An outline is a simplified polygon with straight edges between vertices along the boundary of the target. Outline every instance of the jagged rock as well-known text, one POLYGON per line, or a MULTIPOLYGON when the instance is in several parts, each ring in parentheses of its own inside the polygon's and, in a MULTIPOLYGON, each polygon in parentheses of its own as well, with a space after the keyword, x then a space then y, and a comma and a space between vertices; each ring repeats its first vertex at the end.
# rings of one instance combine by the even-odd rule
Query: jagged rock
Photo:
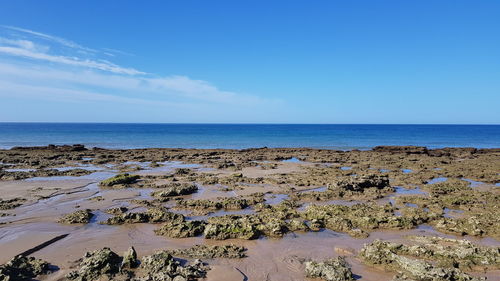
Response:
POLYGON ((94 215, 92 214, 91 210, 87 209, 83 210, 79 210, 75 212, 68 214, 64 215, 63 217, 59 219, 58 223, 74 224, 83 223, 81 224, 89 223, 91 219, 94 215))
POLYGON ((158 190, 151 193, 151 197, 152 196, 161 200, 162 199, 168 200, 168 196, 169 197, 192 194, 198 190, 198 189, 197 185, 193 184, 179 183, 170 183, 170 184, 162 186, 157 186, 157 188, 161 188, 161 190, 158 190))
POLYGON ((145 212, 133 213, 127 213, 115 216, 106 220, 103 224, 114 225, 118 224, 133 223, 158 223, 163 222, 176 223, 180 223, 184 221, 184 216, 180 214, 173 213, 162 207, 152 208, 145 212))
POLYGON ((181 222, 170 222, 165 224, 160 228, 155 230, 155 234, 173 238, 181 238, 192 237, 200 235, 204 232, 206 222, 202 221, 183 221, 181 222))
POLYGON ((119 272, 122 259, 115 253, 108 248, 102 248, 104 249, 96 250, 91 252, 87 252, 79 264, 80 268, 77 270, 71 272, 65 276, 70 280, 85 281, 98 280, 102 276, 106 276, 110 278, 119 272))
POLYGON ((139 262, 137 258, 137 254, 135 249, 133 248, 135 247, 130 247, 124 254, 121 264, 120 268, 123 269, 129 269, 136 268, 139 264, 139 262))
MULTIPOLYGON (((470 250, 468 251, 462 248, 454 252, 445 253, 433 246, 429 247, 416 245, 412 246, 378 240, 376 240, 370 244, 365 245, 360 252, 360 256, 366 263, 377 265, 381 265, 398 273, 394 280, 410 280, 425 281, 429 280, 444 281, 471 281, 484 280, 483 278, 475 277, 469 275, 454 267, 460 264, 460 258, 468 263, 474 255, 470 250), (445 265, 447 267, 440 267, 429 262, 426 260, 439 260, 444 257, 447 259, 452 258, 455 262, 445 265), (426 258, 422 260, 416 258, 426 258)), ((444 239, 445 245, 451 242, 456 243, 456 240, 450 239, 447 243, 444 239)), ((437 241, 432 239, 427 241, 437 241)), ((439 262, 437 264, 444 264, 439 262)))
POLYGON ((5 281, 24 281, 31 280, 35 277, 42 274, 46 274, 51 272, 50 268, 50 264, 45 261, 33 257, 29 257, 18 255, 5 264, 0 265, 0 280, 5 281))
POLYGON ((243 258, 247 255, 245 255, 246 248, 230 244, 231 245, 218 246, 196 245, 190 248, 184 249, 169 250, 168 253, 174 256, 179 256, 191 258, 203 258, 207 259, 220 258, 243 258))
POLYGON ((367 175, 365 176, 361 176, 349 177, 334 183, 334 184, 328 187, 331 189, 335 189, 335 188, 358 192, 363 191, 366 189, 373 188, 380 189, 390 187, 389 178, 384 175, 367 175))
POLYGON ((175 260, 167 251, 161 251, 152 255, 144 257, 142 260, 141 267, 145 272, 145 276, 139 280, 148 281, 162 281, 167 280, 178 281, 185 280, 194 280, 205 277, 208 268, 204 266, 202 262, 198 260, 195 260, 192 265, 188 265, 182 266, 179 261, 175 260))
POLYGON ((26 199, 20 198, 15 198, 11 199, 0 199, 0 210, 7 210, 16 208, 22 205, 22 203, 26 201, 26 199))
POLYGON ((337 258, 329 259, 323 262, 309 261, 305 263, 305 271, 307 277, 318 278, 329 281, 349 281, 354 280, 354 278, 349 265, 342 256, 337 258))
POLYGON ((123 173, 125 174, 119 174, 117 175, 102 181, 98 184, 103 187, 123 186, 129 184, 135 183, 140 177, 141 176, 135 175, 131 175, 127 173, 123 173))
POLYGON ((110 208, 104 211, 107 212, 105 213, 116 215, 120 215, 125 213, 129 210, 127 209, 129 208, 121 206, 123 207, 118 207, 110 208))

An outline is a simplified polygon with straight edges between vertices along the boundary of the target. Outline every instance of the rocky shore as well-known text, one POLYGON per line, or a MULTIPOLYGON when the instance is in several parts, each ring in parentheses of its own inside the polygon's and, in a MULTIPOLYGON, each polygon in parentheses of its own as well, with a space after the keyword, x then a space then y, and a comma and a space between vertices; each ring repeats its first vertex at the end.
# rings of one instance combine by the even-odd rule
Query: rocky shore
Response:
POLYGON ((500 280, 500 149, 448 148, 436 149, 408 146, 380 146, 367 151, 340 151, 299 148, 261 148, 238 150, 216 149, 144 149, 112 150, 74 145, 56 146, 18 147, 0 151, 0 250, 0 280, 334 280, 500 280))

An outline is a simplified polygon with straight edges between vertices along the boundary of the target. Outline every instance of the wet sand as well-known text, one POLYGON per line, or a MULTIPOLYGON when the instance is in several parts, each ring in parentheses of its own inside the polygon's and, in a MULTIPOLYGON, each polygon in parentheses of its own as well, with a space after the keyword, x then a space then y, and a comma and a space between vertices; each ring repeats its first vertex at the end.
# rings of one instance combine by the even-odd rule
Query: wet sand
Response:
MULTIPOLYGON (((351 206, 358 203, 374 202, 379 205, 394 204, 399 196, 427 196, 428 192, 422 189, 426 184, 433 184, 432 179, 451 178, 472 180, 471 186, 498 195, 500 152, 489 151, 483 155, 459 151, 440 157, 429 157, 421 162, 412 160, 423 156, 416 154, 384 152, 340 152, 300 149, 284 149, 250 153, 221 150, 215 156, 213 151, 180 150, 157 153, 139 150, 135 151, 29 151, 22 152, 43 159, 53 154, 63 154, 61 163, 52 163, 50 159, 44 164, 60 167, 85 167, 91 173, 81 176, 28 177, 17 180, 0 180, 0 199, 25 198, 21 206, 0 211, 8 215, 0 218, 0 263, 6 262, 14 256, 62 234, 70 235, 32 254, 59 267, 56 272, 38 278, 42 280, 62 280, 86 252, 107 247, 120 254, 133 245, 141 257, 159 250, 185 248, 198 244, 219 245, 234 244, 248 248, 246 259, 204 259, 212 268, 205 280, 314 280, 305 277, 303 261, 311 259, 320 260, 345 255, 357 280, 391 280, 395 272, 367 265, 357 256, 363 245, 378 239, 393 241, 406 241, 407 235, 427 235, 465 239, 481 245, 499 247, 500 243, 496 234, 479 236, 463 236, 440 231, 429 225, 423 224, 414 229, 401 230, 377 229, 370 232, 368 238, 355 238, 346 233, 336 232, 325 228, 317 232, 290 232, 280 238, 263 237, 253 240, 234 239, 212 240, 201 236, 188 238, 169 238, 154 234, 159 224, 145 223, 117 225, 104 225, 99 223, 111 217, 105 210, 115 207, 128 207, 130 212, 145 210, 144 206, 134 203, 133 199, 152 200, 150 193, 155 188, 131 186, 119 189, 103 189, 98 183, 123 171, 144 177, 151 176, 157 185, 169 181, 158 177, 174 174, 179 169, 186 169, 196 174, 197 193, 176 197, 184 199, 201 199, 242 198, 258 193, 266 193, 263 204, 276 205, 301 193, 324 193, 328 185, 325 180, 375 172, 388 175, 392 186, 398 186, 395 191, 380 198, 354 198, 319 200, 298 197, 301 205, 297 210, 302 212, 309 205, 342 205, 351 206), (95 215, 88 224, 58 224, 61 216, 81 209, 91 209, 95 215), (208 176, 223 178, 240 177, 251 179, 246 182, 234 182, 223 184, 208 184, 201 181, 208 176), (120 155, 112 158, 97 158, 104 154, 120 155), (471 166, 486 160, 490 162, 479 167, 471 166), (282 161, 296 156, 293 161, 282 161), (143 156, 137 162, 137 155, 143 156)), ((185 213, 187 218, 198 219, 229 214, 249 214, 257 212, 254 205, 238 211, 220 210, 204 216, 189 215, 190 211, 177 208, 174 199, 160 204, 178 213, 185 213)), ((6 150, 0 152, 3 168, 41 169, 6 150)), ((484 272, 471 272, 472 275, 488 277, 488 280, 500 280, 498 268, 484 272)), ((4 178, 8 177, 12 171, 5 171, 4 178)))

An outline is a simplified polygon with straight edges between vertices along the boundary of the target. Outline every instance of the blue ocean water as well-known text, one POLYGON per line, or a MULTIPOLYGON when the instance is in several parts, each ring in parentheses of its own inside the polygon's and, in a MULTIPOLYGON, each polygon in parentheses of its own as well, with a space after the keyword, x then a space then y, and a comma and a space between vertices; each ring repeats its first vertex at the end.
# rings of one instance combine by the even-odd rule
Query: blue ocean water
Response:
POLYGON ((256 147, 304 147, 349 150, 347 149, 369 149, 378 145, 418 145, 432 148, 445 147, 459 147, 496 148, 500 147, 500 125, 346 125, 242 124, 128 124, 82 123, 0 123, 0 148, 10 148, 14 146, 35 146, 53 144, 71 144, 80 143, 90 147, 123 148, 169 147, 174 148, 234 148, 238 149, 256 147))

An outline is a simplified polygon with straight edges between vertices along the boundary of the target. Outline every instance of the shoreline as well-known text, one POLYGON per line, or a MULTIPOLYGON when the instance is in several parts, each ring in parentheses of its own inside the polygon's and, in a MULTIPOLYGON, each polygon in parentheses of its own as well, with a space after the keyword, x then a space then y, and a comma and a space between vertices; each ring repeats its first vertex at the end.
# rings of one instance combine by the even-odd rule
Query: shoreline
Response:
MULTIPOLYGON (((420 244, 413 236, 468 241, 480 249, 500 249, 500 240, 497 201, 499 190, 500 149, 449 148, 435 149, 413 146, 380 146, 367 151, 355 150, 343 151, 303 148, 203 149, 152 148, 140 149, 88 149, 80 145, 28 147, 0 151, 0 215, 0 248, 0 265, 14 256, 61 235, 68 235, 30 254, 59 267, 58 271, 37 277, 41 280, 59 280, 74 269, 80 268, 78 260, 87 252, 109 247, 119 255, 133 245, 141 261, 160 250, 182 250, 198 245, 221 247, 231 244, 248 249, 242 258, 215 257, 202 259, 211 269, 203 280, 233 281, 238 280, 318 280, 305 278, 306 261, 313 260, 319 262, 345 255, 353 274, 361 276, 361 280, 389 280, 397 274, 392 267, 381 264, 374 267, 363 254, 378 238, 385 243, 420 244), (78 211, 79 215, 62 224, 61 219, 78 211), (242 229, 237 232, 224 232, 225 227, 242 229), (132 178, 112 179, 127 172, 132 178), (153 211, 160 215, 156 220, 151 217, 153 211), (471 217, 479 221, 472 224, 471 217)), ((461 272, 474 276, 489 276, 491 280, 500 273, 499 264, 492 264, 482 271, 459 262, 461 272)), ((416 254, 410 258, 415 262, 422 262, 429 259, 443 265, 443 270, 451 270, 439 255, 423 258, 416 254)), ((138 276, 152 273, 141 267, 130 271, 138 276)), ((117 272, 107 277, 118 279, 124 277, 117 272)), ((445 250, 450 256, 456 249, 450 246, 445 250)), ((442 240, 426 243, 438 247, 442 240)))

